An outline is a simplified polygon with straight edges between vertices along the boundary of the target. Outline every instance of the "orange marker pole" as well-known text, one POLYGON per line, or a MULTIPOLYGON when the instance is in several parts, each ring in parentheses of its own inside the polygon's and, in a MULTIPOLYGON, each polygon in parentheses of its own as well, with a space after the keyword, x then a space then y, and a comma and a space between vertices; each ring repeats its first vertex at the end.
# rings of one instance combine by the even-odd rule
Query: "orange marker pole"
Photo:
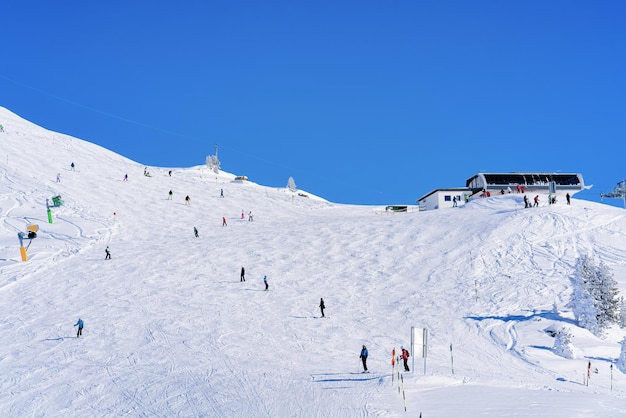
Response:
POLYGON ((392 387, 394 382, 395 362, 395 348, 393 348, 392 351, 392 356, 391 360, 392 368, 392 387))

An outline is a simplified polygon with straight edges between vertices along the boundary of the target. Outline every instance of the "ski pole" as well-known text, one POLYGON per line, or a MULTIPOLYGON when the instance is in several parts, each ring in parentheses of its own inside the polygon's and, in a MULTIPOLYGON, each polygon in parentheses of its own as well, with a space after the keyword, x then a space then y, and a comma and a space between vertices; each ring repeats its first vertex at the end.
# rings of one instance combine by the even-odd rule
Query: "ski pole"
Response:
POLYGON ((406 399, 405 395, 404 386, 403 375, 401 376, 402 384, 402 390, 404 405, 404 409, 406 413, 407 408, 406 407, 406 399))
POLYGON ((397 373, 398 377, 397 375, 398 389, 398 393, 400 393, 400 368, 398 368, 397 373))
POLYGON ((612 392, 613 382, 613 366, 611 363, 610 368, 611 384, 611 390, 612 392))
POLYGON ((475 287, 475 298, 477 302, 478 300, 478 293, 477 284, 477 280, 474 281, 475 287))
POLYGON ((451 363, 452 375, 454 375, 454 371, 453 356, 453 352, 452 343, 450 343, 450 347, 451 363))

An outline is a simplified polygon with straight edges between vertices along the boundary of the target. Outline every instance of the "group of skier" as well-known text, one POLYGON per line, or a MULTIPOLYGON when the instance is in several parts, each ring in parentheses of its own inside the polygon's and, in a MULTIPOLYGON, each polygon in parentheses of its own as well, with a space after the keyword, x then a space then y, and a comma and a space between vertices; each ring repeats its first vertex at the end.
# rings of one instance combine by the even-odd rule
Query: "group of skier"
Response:
MULTIPOLYGON (((363 345, 359 357, 361 360, 363 368, 363 372, 368 372, 367 363, 367 359, 369 354, 366 345, 363 345)), ((403 359, 404 369, 406 372, 410 372, 408 365, 409 352, 403 347, 401 347, 401 356, 399 357, 403 359)), ((77 332, 77 338, 81 337, 84 326, 84 322, 80 317, 74 326, 78 327, 77 332)), ((325 303, 323 298, 320 298, 319 306, 322 318, 325 318, 325 303)), ((245 282, 245 269, 242 265, 240 273, 240 282, 245 282)), ((108 245, 105 250, 105 259, 111 259, 111 253, 108 245)), ((266 292, 269 289, 267 275, 264 275, 263 280, 266 292)), ((193 229, 195 237, 199 237, 198 229, 194 225, 193 229)), ((185 198, 185 204, 190 205, 190 198, 187 194, 185 198)), ((251 210, 248 215, 248 221, 253 221, 253 216, 251 210)), ((173 193, 171 189, 168 194, 168 200, 172 200, 173 193)), ((227 222, 225 216, 222 219, 222 225, 227 227, 227 222)), ((223 190, 222 188, 220 191, 220 197, 224 197, 223 190)), ((245 219, 244 211, 242 209, 241 218, 245 219)), ((128 181, 128 175, 125 174, 124 181, 128 181)), ((75 166, 73 162, 72 163, 71 167, 73 171, 75 166)), ((393 351, 393 355, 395 358, 395 348, 393 351)), ((57 181, 60 181, 60 174, 57 181)))
POLYGON ((525 194, 523 197, 525 208, 536 207, 540 206, 539 205, 539 197, 537 194, 533 199, 534 204, 531 204, 527 196, 525 194))
MULTIPOLYGON (((59 183, 61 182, 61 173, 58 173, 56 177, 56 182, 59 183)), ((71 171, 75 171, 75 165, 73 161, 70 166, 70 169, 71 171)))
MULTIPOLYGON (((199 237, 199 232, 196 226, 193 227, 194 236, 197 238, 199 237)), ((105 251, 106 253, 105 259, 111 259, 109 248, 108 246, 105 251)), ((190 205, 190 198, 187 194, 184 200, 185 205, 190 205)), ((173 191, 170 189, 168 193, 168 200, 173 200, 173 191)), ((226 217, 222 217, 222 226, 228 226, 226 217)), ((248 220, 249 222, 253 221, 252 211, 249 211, 248 216, 248 220)), ((147 166, 144 169, 144 175, 151 177, 151 176, 147 170, 147 166)), ((224 193, 223 189, 220 189, 220 197, 224 198, 224 193)), ((75 165, 73 161, 71 164, 71 170, 75 170, 75 165)), ((127 173, 124 177, 123 181, 128 181, 128 176, 127 173)), ((243 210, 240 218, 245 219, 245 215, 243 210)), ((60 173, 57 176, 57 182, 60 182, 60 173)), ((170 169, 169 176, 171 176, 172 172, 170 169)), ((266 287, 267 291, 267 282, 265 280, 266 287)), ((242 277, 243 279, 243 272, 242 277)))
MULTIPOLYGON (((363 345, 359 357, 361 360, 363 367, 363 373, 368 372, 367 364, 368 352, 366 345, 363 345)), ((400 357, 403 361, 404 371, 409 372, 408 360, 410 356, 409 351, 402 347, 400 357)), ((326 306, 323 298, 320 298, 319 309, 320 307, 321 317, 324 318, 325 316, 325 311, 326 306)), ((245 282, 245 267, 242 266, 240 272, 240 282, 245 282)), ((268 290, 267 276, 265 275, 263 279, 265 287, 265 290, 268 290)), ((392 361, 395 365, 395 348, 392 353, 393 360, 392 361)))
MULTIPOLYGON (((368 352, 367 346, 363 345, 359 357, 361 360, 363 367, 363 373, 368 372, 367 364, 368 352)), ((401 347, 401 353, 400 357, 403 361, 404 371, 409 372, 410 370, 408 364, 408 360, 410 356, 409 352, 403 347, 401 347)), ((392 365, 395 365, 396 359, 397 361, 395 347, 392 351, 392 365)))
MULTIPOLYGON (((188 206, 191 204, 190 196, 187 194, 184 200, 184 204, 188 206)), ((252 211, 248 211, 248 221, 251 222, 255 219, 253 217, 252 211)), ((170 189, 168 193, 168 196, 167 200, 173 200, 173 191, 170 189)), ((150 173, 147 170, 147 166, 144 169, 144 176, 151 177, 150 173)), ((228 226, 227 221, 224 216, 222 219, 222 226, 228 226)), ((196 227, 194 227, 194 235, 199 238, 198 232, 196 227)), ((220 188, 220 197, 223 198, 224 196, 224 190, 220 188)), ((245 219, 245 213, 242 209, 241 219, 245 219)), ((128 174, 125 174, 123 181, 128 181, 128 174)), ((57 176, 57 182, 60 182, 60 173, 57 176)), ((71 167, 74 171, 74 163, 72 161, 71 167)), ((168 173, 171 178, 172 173, 171 169, 168 173)))
MULTIPOLYGON (((533 198, 533 202, 532 205, 530 201, 527 196, 528 195, 524 195, 523 197, 524 205, 525 203, 525 208, 538 207, 540 202, 539 195, 537 195, 533 198)), ((556 204, 556 196, 549 193, 548 198, 548 204, 556 204)), ((571 201, 571 197, 569 193, 565 193, 567 194, 565 196, 567 205, 570 205, 571 201)))
MULTIPOLYGON (((367 346, 363 345, 359 356, 362 362, 363 368, 363 373, 368 372, 367 364, 368 352, 367 346)), ((401 347, 401 358, 403 359, 404 369, 407 373, 410 371, 408 364, 409 352, 403 347, 401 347)), ((75 326, 78 326, 77 338, 81 336, 84 325, 84 321, 79 318, 75 326)), ((321 317, 324 319, 325 315, 324 311, 326 307, 323 298, 320 298, 320 302, 319 306, 321 313, 321 317)), ((240 272, 240 282, 245 282, 245 267, 242 265, 240 272)), ((269 286, 267 278, 267 275, 264 275, 263 280, 266 291, 269 290, 269 286)), ((106 254, 105 259, 111 259, 110 248, 107 246, 105 250, 106 254)), ((395 364, 395 348, 392 353, 392 363, 395 364)), ((198 232, 196 227, 194 227, 195 236, 198 237, 198 232)))
MULTIPOLYGON (((252 211, 249 211, 248 216, 248 221, 250 222, 254 221, 252 211)), ((185 205, 190 205, 190 199, 189 195, 187 195, 184 200, 185 205)), ((169 189, 168 196, 168 200, 173 200, 173 191, 169 189)), ((228 226, 226 217, 222 217, 222 226, 228 226)), ((194 227, 194 234, 197 238, 198 236, 198 232, 196 227, 194 227)), ((245 219, 245 213, 242 209, 241 218, 242 220, 245 219)), ((224 197, 223 193, 223 189, 221 189, 220 192, 220 197, 224 197)))
MULTIPOLYGON (((81 336, 84 325, 84 321, 80 317, 74 326, 78 326, 77 333, 77 338, 81 336)), ((111 259, 111 252, 108 245, 105 249, 105 260, 111 259)), ((265 290, 269 290, 269 286, 266 274, 263 279, 265 290)), ((243 266, 241 269, 241 281, 245 281, 245 270, 243 266)), ((193 229, 195 237, 199 237, 199 230, 194 225, 193 229)), ((168 200, 173 200, 173 191, 169 189, 168 196, 168 200)), ((185 205, 190 205, 190 198, 188 194, 185 198, 185 205)), ((152 177, 145 167, 144 170, 144 177, 152 177)), ((253 221, 252 211, 250 211, 248 215, 248 221, 253 221)), ((227 227, 227 221, 224 216, 222 219, 222 225, 227 227)), ((73 161, 70 166, 72 171, 75 171, 75 164, 73 161)), ((59 172, 56 179, 57 183, 61 181, 61 176, 59 172)), ((224 198, 224 193, 223 189, 220 189, 220 197, 224 198)), ((128 174, 124 174, 123 181, 128 181, 128 174)), ((245 219, 244 211, 242 209, 242 219, 245 219)), ((323 317, 323 299, 320 308, 321 307, 323 317)), ((172 171, 170 170, 168 174, 171 178, 172 171)))
MULTIPOLYGON (((242 265, 240 273, 240 282, 245 282, 245 269, 242 265)), ((269 288, 269 286, 266 274, 263 279, 264 284, 266 292, 269 288)))

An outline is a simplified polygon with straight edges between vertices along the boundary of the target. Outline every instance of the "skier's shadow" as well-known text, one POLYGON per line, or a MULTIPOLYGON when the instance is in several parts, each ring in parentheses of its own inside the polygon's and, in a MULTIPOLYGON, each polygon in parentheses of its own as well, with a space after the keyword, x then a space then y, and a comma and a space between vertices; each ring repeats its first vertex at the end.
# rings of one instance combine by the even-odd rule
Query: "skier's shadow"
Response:
POLYGON ((552 351, 552 348, 546 346, 534 345, 530 345, 529 347, 537 349, 545 350, 550 351, 552 351))
POLYGON ((360 372, 358 373, 348 373, 352 376, 347 376, 346 373, 337 373, 315 374, 311 374, 312 380, 317 383, 344 382, 353 382, 364 381, 379 380, 382 376, 364 374, 360 372), (354 376, 359 374, 359 377, 354 376))
POLYGON ((50 338, 45 339, 42 341, 62 341, 67 338, 75 339, 77 337, 71 336, 64 336, 66 337, 50 338))
POLYGON ((584 384, 580 382, 575 381, 567 379, 563 377, 557 377, 556 380, 560 382, 565 382, 575 384, 577 385, 584 386, 584 384))

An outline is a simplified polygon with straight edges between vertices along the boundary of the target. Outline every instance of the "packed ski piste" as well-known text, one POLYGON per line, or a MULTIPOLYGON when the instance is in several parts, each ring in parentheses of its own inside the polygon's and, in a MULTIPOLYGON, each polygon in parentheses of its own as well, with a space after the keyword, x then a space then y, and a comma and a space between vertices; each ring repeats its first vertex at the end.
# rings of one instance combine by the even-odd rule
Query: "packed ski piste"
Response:
POLYGON ((84 140, 49 131, 0 107, 2 154, 0 161, 0 303, 5 311, 0 326, 0 416, 31 416, 374 417, 626 417, 625 336, 621 297, 626 291, 626 218, 624 209, 576 199, 548 204, 548 196, 539 195, 537 206, 527 208, 521 193, 471 198, 466 204, 448 209, 391 213, 383 207, 338 204, 288 185, 288 172, 283 185, 261 185, 262 173, 228 173, 228 156, 218 172, 203 164, 207 156, 198 155, 198 167, 157 167, 134 161, 84 140))

